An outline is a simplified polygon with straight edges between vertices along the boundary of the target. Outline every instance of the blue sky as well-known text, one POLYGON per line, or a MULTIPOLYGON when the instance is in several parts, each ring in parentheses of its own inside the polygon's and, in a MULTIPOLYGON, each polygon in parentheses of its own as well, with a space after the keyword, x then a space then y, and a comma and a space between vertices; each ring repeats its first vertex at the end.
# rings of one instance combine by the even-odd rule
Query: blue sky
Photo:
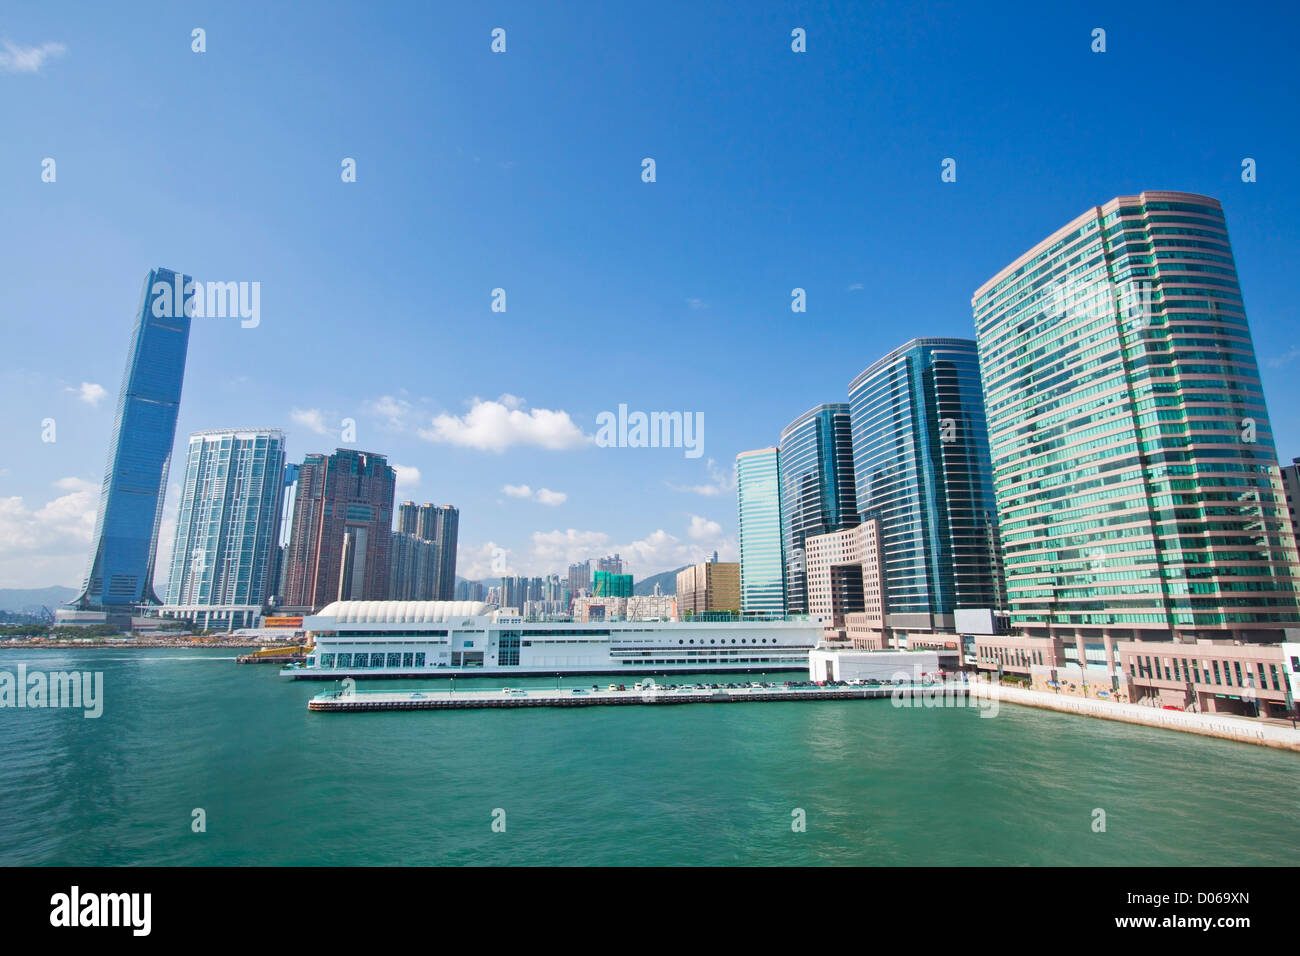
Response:
POLYGON ((783 425, 816 402, 843 400, 850 378, 912 335, 973 335, 970 292, 1021 252, 1092 205, 1145 188, 1209 193, 1223 201, 1282 459, 1300 455, 1294 279, 1300 224, 1293 10, 1254 5, 1248 14, 1211 4, 981 5, 652 3, 316 4, 292 15, 265 3, 69 5, 9 1, 0 17, 0 250, 4 355, 0 378, 0 587, 79 583, 133 314, 147 270, 162 265, 208 280, 261 282, 260 325, 215 318, 195 320, 177 437, 212 427, 268 425, 286 429, 291 459, 338 446, 341 419, 356 419, 356 447, 387 454, 406 477, 398 495, 461 508, 461 574, 487 574, 491 548, 506 548, 512 572, 561 571, 571 560, 619 549, 639 577, 736 546, 732 463, 738 451, 775 443, 783 425), (596 415, 619 407, 704 413, 703 457, 672 449, 595 448, 596 415), (807 290, 807 313, 790 312, 792 288, 807 290), (939 181, 944 157, 957 159, 957 183, 939 181), (1090 52, 1092 28, 1107 30, 1107 52, 1090 52), (1241 182, 1242 158, 1257 160, 1258 182, 1241 182), (340 181, 343 158, 357 160, 357 182, 340 181), (507 312, 490 311, 492 289, 506 289, 507 312), (806 29, 807 53, 791 52, 793 28, 806 29), (657 182, 641 182, 642 158, 655 158, 657 182), (490 52, 495 27, 506 29, 506 53, 490 52), (206 30, 206 53, 191 52, 193 28, 206 30), (41 441, 43 418, 56 419, 57 441, 41 441), (41 182, 43 158, 56 160, 56 182, 41 182))

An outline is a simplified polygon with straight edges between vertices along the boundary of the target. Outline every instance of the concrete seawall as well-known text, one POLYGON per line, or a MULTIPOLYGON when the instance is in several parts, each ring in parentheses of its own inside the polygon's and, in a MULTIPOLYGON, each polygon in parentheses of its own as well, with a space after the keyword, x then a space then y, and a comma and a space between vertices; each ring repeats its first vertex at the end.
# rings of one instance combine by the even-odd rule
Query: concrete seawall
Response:
POLYGON ((1005 702, 1192 733, 1300 752, 1300 730, 1244 719, 1211 714, 1203 714, 1164 710, 1140 705, 1053 694, 972 681, 968 688, 974 696, 992 698, 1005 702))

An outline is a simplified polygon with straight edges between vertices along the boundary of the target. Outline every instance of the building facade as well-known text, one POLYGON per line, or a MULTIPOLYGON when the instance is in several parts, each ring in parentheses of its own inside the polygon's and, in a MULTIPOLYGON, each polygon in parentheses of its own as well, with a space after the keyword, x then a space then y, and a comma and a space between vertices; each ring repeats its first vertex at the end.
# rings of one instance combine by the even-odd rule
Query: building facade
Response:
POLYGON ((88 569, 80 594, 69 604, 72 608, 129 617, 134 606, 162 604, 154 590, 157 543, 184 375, 190 329, 191 278, 159 267, 147 275, 132 333, 101 489, 88 569))
MULTIPOLYGON (((879 520, 869 519, 856 526, 822 535, 811 536, 806 539, 808 596, 809 612, 822 617, 830 636, 845 638, 848 617, 854 614, 855 633, 864 629, 877 632, 872 646, 888 646, 885 636, 886 602, 886 582, 879 520)), ((856 633, 857 642, 861 645, 866 635, 856 633)))
POLYGON ((633 575, 599 570, 593 574, 592 591, 594 597, 618 597, 627 598, 632 596, 634 586, 633 575))
POLYGON ((736 562, 721 562, 711 560, 683 568, 676 576, 676 594, 678 613, 684 618, 711 612, 729 612, 738 615, 741 607, 740 592, 740 564, 736 562))
POLYGON ((1222 209, 1215 199, 1186 193, 1146 192, 1113 199, 1084 213, 1036 245, 978 288, 972 297, 987 410, 1012 628, 1033 637, 1063 636, 1078 645, 1080 658, 1095 651, 1114 661, 1114 640, 1138 638, 1193 640, 1227 635, 1246 640, 1271 640, 1297 621, 1297 554, 1262 388, 1222 209))
POLYGON ((778 448, 771 447, 739 453, 736 460, 737 491, 739 518, 741 612, 749 616, 784 615, 786 595, 785 562, 782 540, 780 466, 780 454, 778 448))
POLYGON ((204 627, 253 627, 272 593, 272 577, 276 566, 285 468, 285 436, 279 429, 207 430, 190 435, 184 479, 163 615, 194 619, 204 627))
POLYGON ((591 591, 591 573, 590 560, 579 563, 571 564, 568 569, 568 589, 571 597, 589 595, 591 591))
POLYGON ((333 455, 309 454, 301 465, 287 562, 284 606, 317 609, 335 600, 383 600, 389 584, 391 534, 396 473, 383 456, 340 447, 333 455))
POLYGON ((998 607, 1002 602, 999 535, 976 343, 966 339, 916 338, 883 357, 858 375, 849 385, 855 487, 860 517, 879 519, 884 557, 889 626, 905 628, 950 629, 958 607, 998 607))
POLYGON ((1283 484, 1283 489, 1289 517, 1298 542, 1300 542, 1300 515, 1297 511, 1300 506, 1300 458, 1293 458, 1291 464, 1281 466, 1280 471, 1283 484))
POLYGON ((283 593, 285 564, 292 528, 294 507, 296 496, 298 476, 300 465, 293 463, 286 463, 282 491, 278 534, 274 554, 274 567, 268 588, 270 596, 268 602, 277 606, 283 593))
POLYGON ((786 567, 787 610, 791 613, 808 613, 806 538, 856 526, 859 521, 854 480, 850 407, 846 404, 821 404, 799 416, 782 431, 779 444, 780 466, 782 538, 786 567))
POLYGON ((408 500, 398 506, 391 546, 389 600, 453 600, 456 584, 455 576, 458 527, 458 510, 449 505, 437 506, 431 503, 418 504, 408 500))

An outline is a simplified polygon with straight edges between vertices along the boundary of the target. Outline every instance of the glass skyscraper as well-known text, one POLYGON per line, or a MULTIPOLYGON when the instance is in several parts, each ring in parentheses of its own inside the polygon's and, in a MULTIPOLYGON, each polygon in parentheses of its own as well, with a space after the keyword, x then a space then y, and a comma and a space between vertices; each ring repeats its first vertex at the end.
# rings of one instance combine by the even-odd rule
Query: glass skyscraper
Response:
POLYGON ((110 611, 116 616, 129 615, 134 605, 160 603, 153 586, 158 534, 182 388, 191 322, 188 312, 192 297, 183 291, 193 280, 164 268, 153 269, 146 279, 133 331, 118 401, 93 538, 88 571, 80 595, 70 604, 79 610, 110 611))
POLYGON ((167 612, 194 618, 209 627, 218 621, 232 627, 251 626, 273 592, 285 471, 284 433, 276 429, 203 431, 190 435, 185 475, 167 589, 167 612))
POLYGON ((1300 621, 1296 603, 1296 552, 1262 388, 1222 208, 1214 198, 1175 192, 1146 192, 1094 207, 1042 241, 975 290, 972 300, 986 398, 1012 626, 1033 636, 1051 636, 1054 628, 1082 636, 1214 636, 1253 639, 1300 621))
POLYGON ((739 523, 741 610, 745 615, 781 615, 785 613, 785 567, 781 530, 780 456, 777 447, 741 452, 736 458, 739 523))
POLYGON ((786 566, 787 610, 791 613, 807 613, 808 607, 804 542, 807 537, 844 529, 858 524, 849 408, 848 404, 821 404, 800 415, 782 431, 779 444, 780 464, 782 540, 786 566))
POLYGON ((1001 605, 998 528, 977 354, 975 341, 951 338, 924 338, 912 340, 878 360, 849 383, 855 488, 859 517, 879 519, 886 582, 885 615, 889 627, 950 628, 957 608, 995 608, 1001 605))

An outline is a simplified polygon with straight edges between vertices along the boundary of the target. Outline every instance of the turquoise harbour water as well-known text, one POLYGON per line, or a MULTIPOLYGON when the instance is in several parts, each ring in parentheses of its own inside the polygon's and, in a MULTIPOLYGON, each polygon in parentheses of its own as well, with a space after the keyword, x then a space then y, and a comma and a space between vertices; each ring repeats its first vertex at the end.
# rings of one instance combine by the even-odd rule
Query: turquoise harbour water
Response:
MULTIPOLYGON (((1004 704, 994 719, 971 709, 905 709, 874 701, 351 714, 309 714, 306 701, 329 685, 282 680, 272 665, 236 666, 233 651, 109 650, 0 651, 0 669, 103 671, 106 692, 103 717, 86 720, 79 710, 0 709, 0 865, 682 865, 771 864, 956 865, 1291 865, 1300 839, 1300 754, 1004 704), (206 810, 206 833, 191 832, 193 809, 206 810), (807 832, 791 831, 795 808, 806 812, 807 832), (1106 833, 1092 830, 1094 807, 1106 812, 1106 833), (495 809, 505 810, 505 833, 492 830, 495 809)), ((446 687, 446 682, 362 682, 359 690, 446 687)), ((456 689, 501 687, 505 680, 456 681, 456 689)), ((564 687, 609 683, 596 678, 565 678, 564 687)), ((552 680, 508 681, 519 686, 556 686, 552 680)))

